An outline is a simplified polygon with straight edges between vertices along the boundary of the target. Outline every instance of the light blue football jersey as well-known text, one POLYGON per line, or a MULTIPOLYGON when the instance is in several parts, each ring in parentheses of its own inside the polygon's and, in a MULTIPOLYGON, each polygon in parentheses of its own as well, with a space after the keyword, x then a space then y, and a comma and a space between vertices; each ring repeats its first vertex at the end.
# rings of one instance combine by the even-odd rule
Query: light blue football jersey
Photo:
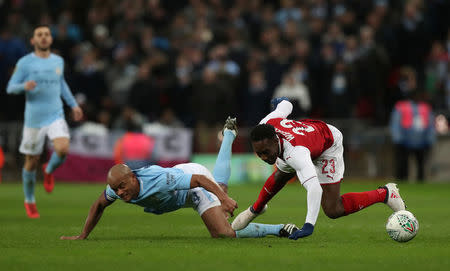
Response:
POLYGON ((7 93, 12 94, 18 94, 25 93, 26 99, 24 125, 31 128, 39 128, 50 124, 56 120, 64 117, 63 104, 61 98, 71 107, 78 106, 64 78, 64 60, 59 56, 52 54, 46 58, 37 57, 33 52, 21 58, 17 63, 13 74, 8 83, 7 89, 7 93), (30 91, 25 91, 24 87, 26 82, 33 79, 36 83, 36 87, 30 91))
MULTIPOLYGON (((183 170, 176 168, 165 168, 154 165, 152 166, 144 167, 132 171, 136 176, 140 185, 140 191, 137 199, 132 199, 130 203, 144 207, 144 211, 149 213, 160 214, 173 211, 183 207, 185 204, 188 191, 190 189, 190 185, 192 174, 187 174, 183 172, 183 170)), ((106 200, 110 201, 114 201, 121 198, 107 185, 106 189, 104 193, 106 200)))

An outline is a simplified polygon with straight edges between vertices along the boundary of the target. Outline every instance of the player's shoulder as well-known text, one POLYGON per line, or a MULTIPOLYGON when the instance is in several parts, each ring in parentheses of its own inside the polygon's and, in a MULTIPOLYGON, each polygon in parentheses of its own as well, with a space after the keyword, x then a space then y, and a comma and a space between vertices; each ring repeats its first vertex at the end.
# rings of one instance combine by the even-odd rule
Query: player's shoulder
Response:
POLYGON ((51 53, 51 57, 57 61, 65 62, 64 61, 64 60, 60 55, 53 53, 51 53))
POLYGON ((23 65, 28 63, 33 60, 34 56, 33 58, 33 53, 29 53, 25 55, 18 59, 20 60, 17 61, 17 65, 23 65))
POLYGON ((280 123, 283 120, 285 120, 285 118, 270 118, 272 119, 268 119, 266 123, 267 124, 275 125, 280 123))

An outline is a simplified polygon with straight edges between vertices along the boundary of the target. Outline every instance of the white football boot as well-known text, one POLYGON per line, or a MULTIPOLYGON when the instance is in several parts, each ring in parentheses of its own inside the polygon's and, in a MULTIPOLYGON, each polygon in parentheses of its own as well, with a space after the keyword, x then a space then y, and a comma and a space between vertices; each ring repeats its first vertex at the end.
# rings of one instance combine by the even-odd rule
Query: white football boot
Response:
POLYGON ((248 226, 248 224, 258 216, 266 211, 267 207, 267 203, 260 213, 256 213, 250 209, 252 209, 252 206, 251 206, 237 216, 232 223, 232 229, 236 231, 244 228, 248 226))
POLYGON ((387 190, 387 192, 385 202, 391 209, 395 212, 406 209, 406 206, 403 200, 400 195, 399 190, 397 187, 397 184, 393 183, 389 183, 384 186, 387 190))

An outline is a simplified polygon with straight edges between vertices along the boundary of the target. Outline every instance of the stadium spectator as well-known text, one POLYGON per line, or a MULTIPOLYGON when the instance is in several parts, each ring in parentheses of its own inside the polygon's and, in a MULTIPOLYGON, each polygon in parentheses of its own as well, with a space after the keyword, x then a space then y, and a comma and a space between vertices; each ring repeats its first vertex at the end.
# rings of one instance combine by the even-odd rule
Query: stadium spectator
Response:
POLYGON ((431 106, 420 96, 424 95, 417 89, 417 80, 414 70, 409 70, 410 72, 406 74, 404 79, 405 88, 408 91, 406 99, 402 99, 396 103, 391 113, 390 128, 392 139, 395 146, 395 156, 396 168, 395 175, 398 180, 407 180, 409 171, 409 158, 412 154, 415 158, 417 171, 416 179, 423 183, 425 176, 425 169, 426 159, 435 141, 434 114, 431 106))
MULTIPOLYGON (((6 37, 0 42, 1 66, 0 86, 5 86, 15 61, 25 53, 23 34, 29 25, 39 22, 51 25, 55 38, 54 49, 60 52, 66 61, 66 77, 75 92, 85 92, 87 103, 103 104, 94 108, 98 111, 105 109, 103 105, 106 101, 97 97, 108 96, 105 99, 112 99, 112 107, 119 111, 127 105, 129 93, 137 79, 138 69, 143 63, 149 63, 153 86, 163 92, 161 105, 174 108, 178 118, 191 128, 200 120, 191 114, 192 104, 184 102, 182 97, 192 97, 194 82, 198 86, 207 79, 203 77, 205 66, 219 74, 223 71, 235 78, 225 84, 231 83, 232 94, 231 103, 237 106, 236 112, 248 113, 247 104, 243 102, 250 72, 245 71, 251 64, 254 51, 260 51, 262 66, 257 65, 265 74, 267 96, 265 104, 268 105, 275 89, 281 83, 282 76, 296 60, 304 61, 308 76, 306 83, 311 95, 311 109, 309 113, 314 117, 335 117, 327 110, 330 98, 326 94, 337 61, 343 57, 348 70, 355 71, 355 97, 350 107, 359 109, 354 111, 357 118, 367 119, 377 124, 387 123, 391 97, 384 92, 391 87, 387 78, 395 77, 398 68, 410 63, 417 71, 419 84, 431 82, 429 56, 436 46, 430 47, 431 41, 446 42, 448 27, 445 23, 447 19, 448 1, 423 1, 423 0, 387 1, 327 1, 327 0, 302 1, 256 1, 230 2, 223 1, 95 1, 91 3, 78 4, 74 10, 72 1, 61 1, 56 5, 46 1, 18 2, 13 5, 15 7, 3 12, 2 37, 6 37), (92 65, 80 65, 90 59, 104 67, 92 73, 92 65), (89 88, 88 86, 98 85, 102 76, 106 86, 89 88), (85 44, 91 44, 93 53, 87 53, 85 44), (361 43, 355 38, 360 33, 361 43), (1 42, 9 43, 2 47, 1 42)), ((8 120, 20 120, 21 107, 11 98, 4 105, 8 108, 8 120)), ((437 108, 446 109, 442 99, 434 99, 437 108)), ((264 114, 269 113, 268 106, 264 107, 264 114)), ((5 113, 1 113, 0 119, 6 119, 5 113)), ((440 85, 438 91, 445 91, 440 85)))
POLYGON ((39 218, 39 213, 36 207, 34 192, 36 177, 36 170, 40 156, 43 150, 46 136, 53 142, 54 151, 49 161, 43 165, 44 181, 44 187, 47 192, 52 192, 54 185, 53 171, 64 162, 69 149, 70 137, 67 124, 64 118, 63 104, 60 97, 71 107, 74 120, 78 121, 82 119, 84 113, 75 100, 64 78, 64 61, 61 57, 51 53, 52 35, 48 26, 37 26, 33 32, 31 42, 35 51, 23 57, 17 62, 15 71, 8 84, 7 90, 8 94, 25 94, 26 101, 25 114, 22 142, 19 151, 25 155, 25 162, 22 173, 23 185, 25 197, 25 208, 29 218, 39 218))
POLYGON ((164 168, 157 166, 153 166, 132 170, 124 164, 115 165, 109 170, 107 180, 108 184, 105 190, 93 204, 90 210, 81 234, 76 236, 62 236, 61 239, 86 239, 101 217, 105 208, 118 199, 144 207, 145 212, 156 214, 161 214, 174 211, 181 208, 191 207, 198 212, 212 237, 230 237, 234 238, 255 237, 263 237, 269 235, 274 235, 282 237, 287 237, 294 231, 298 229, 294 224, 288 224, 270 225, 253 223, 244 229, 237 231, 233 231, 227 220, 228 214, 233 215, 233 211, 237 208, 237 203, 227 195, 228 182, 231 172, 231 150, 232 144, 237 134, 236 120, 228 118, 223 131, 224 138, 216 162, 213 174, 202 165, 193 163, 185 164, 180 164, 172 168, 164 168))
POLYGON ((306 85, 301 81, 296 79, 295 75, 292 71, 288 71, 283 77, 282 83, 276 88, 274 93, 273 98, 287 97, 291 101, 296 103, 296 109, 293 113, 294 118, 298 118, 306 116, 311 107, 311 103, 310 98, 309 91, 306 85))
POLYGON ((132 169, 137 169, 146 166, 155 164, 157 160, 156 153, 155 143, 155 139, 147 135, 136 129, 132 129, 130 126, 130 129, 121 137, 117 140, 114 146, 114 159, 116 164, 125 164, 132 169))
POLYGON ((394 211, 405 210, 405 205, 398 192, 396 184, 390 183, 375 190, 358 193, 347 193, 340 196, 340 183, 343 179, 344 169, 342 134, 338 129, 321 121, 308 119, 297 121, 286 119, 292 111, 292 104, 284 98, 272 99, 272 103, 277 108, 264 118, 252 131, 250 136, 254 150, 261 159, 271 165, 276 164, 277 169, 267 180, 255 203, 236 217, 232 224, 233 230, 239 230, 245 227, 267 208, 267 202, 282 189, 289 180, 296 176, 307 192, 307 213, 305 223, 302 229, 296 231, 288 238, 296 240, 312 234, 316 223, 321 204, 324 212, 327 216, 334 219, 357 212, 375 203, 384 202, 394 211))

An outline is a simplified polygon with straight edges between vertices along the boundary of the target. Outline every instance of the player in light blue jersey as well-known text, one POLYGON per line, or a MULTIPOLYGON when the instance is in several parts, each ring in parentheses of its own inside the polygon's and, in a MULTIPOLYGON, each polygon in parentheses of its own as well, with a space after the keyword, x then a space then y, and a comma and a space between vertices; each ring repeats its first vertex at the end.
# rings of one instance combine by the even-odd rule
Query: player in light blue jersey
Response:
POLYGON ((23 186, 25 197, 25 207, 27 214, 30 218, 40 218, 36 207, 34 193, 34 188, 36 180, 36 170, 40 156, 43 150, 46 135, 53 142, 54 151, 49 161, 43 166, 44 176, 44 187, 47 192, 52 192, 54 185, 54 180, 52 172, 63 163, 69 149, 69 133, 67 124, 64 118, 63 104, 61 98, 71 107, 74 120, 78 121, 82 119, 83 113, 81 109, 77 104, 64 78, 64 61, 61 57, 51 53, 52 36, 48 26, 37 26, 30 41, 34 48, 33 52, 21 58, 17 63, 13 74, 7 86, 7 94, 19 94, 24 93, 26 99, 23 135, 19 151, 25 155, 25 164, 22 172, 23 186))
POLYGON ((286 237, 299 228, 292 224, 283 224, 273 225, 252 223, 242 230, 234 231, 227 220, 227 214, 233 215, 233 211, 237 208, 237 203, 227 195, 227 185, 231 172, 230 166, 231 156, 231 147, 237 133, 236 120, 228 118, 223 131, 224 138, 217 158, 215 167, 212 174, 204 166, 195 163, 181 164, 171 168, 164 168, 157 166, 149 166, 134 170, 123 164, 114 165, 108 173, 108 186, 91 207, 81 234, 76 236, 62 236, 61 239, 86 239, 101 217, 105 208, 120 198, 125 202, 144 207, 144 211, 155 214, 162 214, 182 208, 191 207, 198 212, 212 237, 260 237, 271 235, 286 237))

